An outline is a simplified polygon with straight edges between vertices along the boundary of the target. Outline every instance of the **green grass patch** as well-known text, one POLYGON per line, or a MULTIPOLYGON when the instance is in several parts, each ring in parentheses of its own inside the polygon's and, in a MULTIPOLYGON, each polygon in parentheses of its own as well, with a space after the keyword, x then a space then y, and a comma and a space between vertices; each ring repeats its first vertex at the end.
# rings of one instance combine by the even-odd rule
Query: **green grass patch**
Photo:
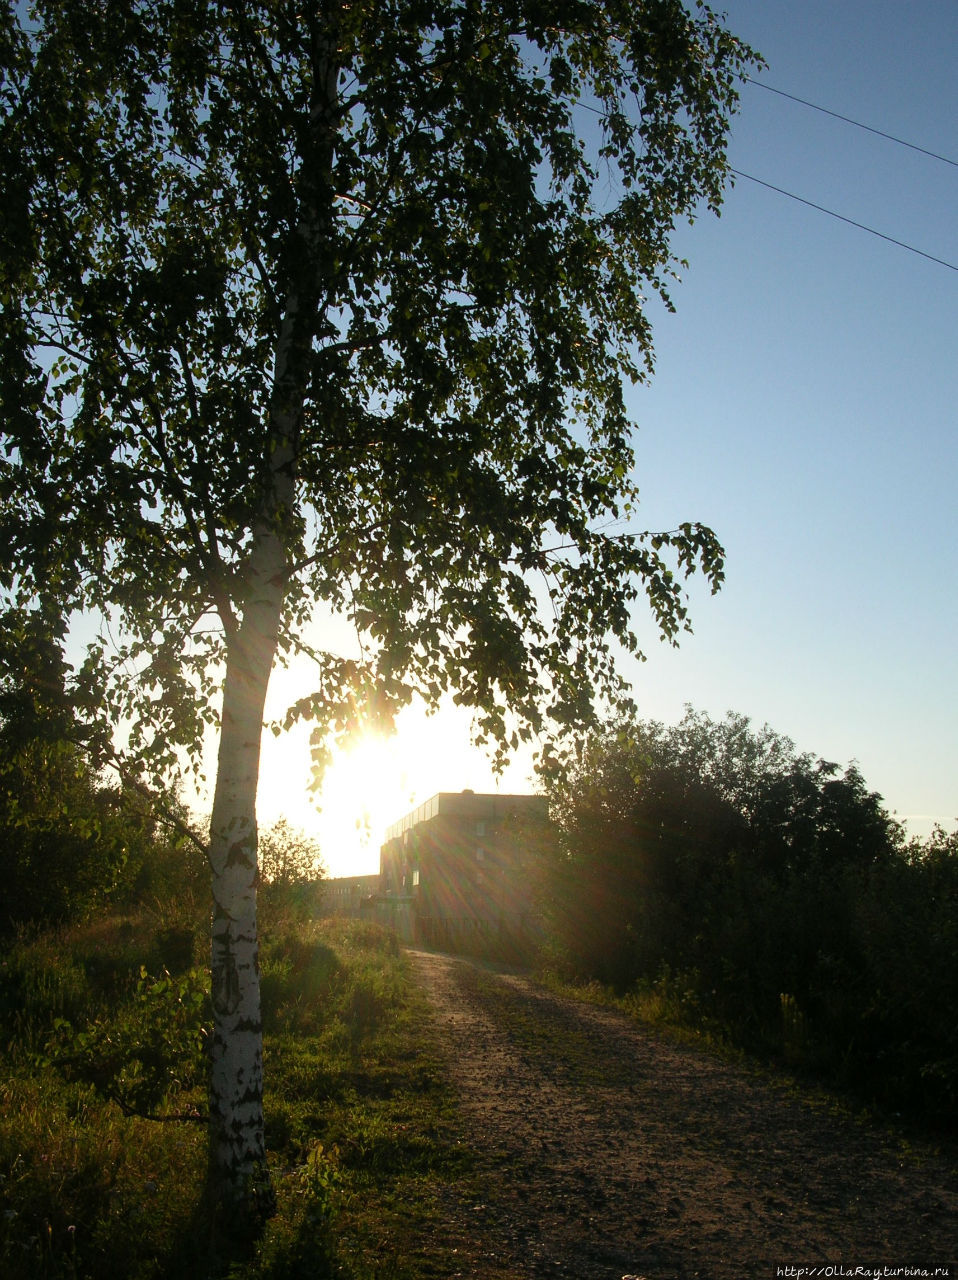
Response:
MULTIPOLYGON (((0 1005, 5 1033, 0 1055, 0 1271, 5 1280, 195 1280, 210 1278, 209 1227, 203 1208, 206 1126, 173 1118, 205 1110, 202 1058, 206 973, 195 964, 205 944, 201 922, 144 914, 101 921, 16 941, 0 958, 0 1005), (127 1114, 132 1108, 157 1112, 161 1122, 127 1114)), ((443 1237, 443 1199, 462 1192, 470 1167, 426 1001, 392 935, 366 922, 277 920, 262 945, 266 1130, 269 1159, 279 1207, 252 1257, 227 1269, 231 1280, 412 1280, 453 1273, 452 1243, 443 1237)))
POLYGON ((595 980, 573 980, 549 968, 538 971, 535 978, 542 986, 558 995, 617 1010, 645 1025, 655 1027, 657 1032, 675 1042, 699 1047, 716 1053, 727 1060, 743 1063, 747 1057, 746 1051, 735 1044, 729 1032, 716 1020, 703 1011, 695 993, 694 984, 687 977, 664 972, 658 980, 637 982, 632 990, 622 993, 595 980))

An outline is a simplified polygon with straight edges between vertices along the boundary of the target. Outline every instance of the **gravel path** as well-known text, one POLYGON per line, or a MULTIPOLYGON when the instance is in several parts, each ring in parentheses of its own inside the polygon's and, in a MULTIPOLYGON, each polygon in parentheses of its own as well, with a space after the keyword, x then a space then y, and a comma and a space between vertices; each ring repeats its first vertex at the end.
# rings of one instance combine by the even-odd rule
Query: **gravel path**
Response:
POLYGON ((882 1275, 882 1268, 947 1267, 958 1254, 958 1182, 953 1149, 948 1159, 925 1147, 904 1148, 880 1132, 843 1116, 839 1109, 800 1101, 785 1088, 698 1050, 672 1043, 618 1013, 547 993, 525 978, 456 957, 415 951, 412 957, 444 1040, 470 1142, 479 1152, 479 1199, 447 1206, 450 1228, 462 1262, 458 1276, 494 1280, 566 1276, 581 1280, 673 1280, 775 1277, 779 1267, 821 1267, 820 1276, 882 1275))

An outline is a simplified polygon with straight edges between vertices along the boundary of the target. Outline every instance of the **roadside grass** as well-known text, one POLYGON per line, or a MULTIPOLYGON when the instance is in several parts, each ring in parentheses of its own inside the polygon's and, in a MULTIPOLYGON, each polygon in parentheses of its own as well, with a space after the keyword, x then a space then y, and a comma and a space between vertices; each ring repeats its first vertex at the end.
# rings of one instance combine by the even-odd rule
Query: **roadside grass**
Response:
POLYGON ((952 1139, 902 1112, 893 1112, 877 1107, 873 1101, 823 1075, 814 1064, 805 1064, 790 1051, 787 1019, 783 1031, 783 1045, 779 1054, 737 1044, 734 1029, 725 1027, 716 1019, 705 1015, 694 997, 692 984, 666 973, 656 981, 637 984, 633 990, 621 994, 595 980, 572 980, 550 965, 536 970, 535 982, 557 995, 617 1010, 675 1044, 698 1049, 734 1066, 813 1112, 845 1123, 879 1129, 897 1149, 903 1162, 921 1164, 912 1143, 920 1141, 922 1149, 937 1155, 946 1154, 958 1173, 958 1151, 952 1139))
MULTIPOLYGON (((202 1058, 207 972, 196 963, 205 946, 201 922, 145 912, 18 940, 0 956, 0 1271, 5 1280, 204 1280, 218 1273, 209 1260, 210 1223, 203 1207, 206 1147, 202 1058), (129 1114, 133 1109, 155 1112, 160 1120, 129 1114)), ((393 935, 365 921, 304 921, 280 916, 270 922, 262 949, 266 1138, 279 1207, 251 1257, 223 1261, 217 1271, 233 1280, 426 1280, 454 1274, 453 1243, 444 1233, 442 1204, 469 1186, 471 1168, 425 996, 417 989, 393 935)))
POLYGON ((715 1019, 704 1014, 696 998, 692 984, 684 981, 681 975, 663 974, 658 980, 638 983, 630 991, 620 993, 596 980, 570 979, 550 964, 537 969, 535 976, 538 983, 555 994, 618 1010, 637 1021, 654 1028, 674 1041, 706 1048, 730 1060, 742 1063, 748 1060, 747 1052, 735 1043, 731 1033, 715 1019))

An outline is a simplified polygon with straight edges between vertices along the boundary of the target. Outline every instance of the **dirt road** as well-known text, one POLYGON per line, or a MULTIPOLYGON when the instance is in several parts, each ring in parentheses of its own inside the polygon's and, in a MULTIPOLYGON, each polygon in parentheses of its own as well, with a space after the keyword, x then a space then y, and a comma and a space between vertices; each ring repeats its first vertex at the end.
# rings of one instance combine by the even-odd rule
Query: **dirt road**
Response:
POLYGON ((566 1276, 581 1280, 691 1280, 739 1280, 777 1276, 776 1267, 843 1267, 819 1275, 856 1275, 855 1268, 944 1267, 958 1256, 958 1184, 954 1155, 904 1145, 832 1108, 800 1101, 785 1087, 697 1050, 677 1045, 612 1011, 554 996, 517 975, 497 972, 459 958, 414 951, 412 956, 446 1045, 470 1141, 480 1152, 479 1193, 475 1203, 448 1206, 463 1277, 497 1280, 566 1276))

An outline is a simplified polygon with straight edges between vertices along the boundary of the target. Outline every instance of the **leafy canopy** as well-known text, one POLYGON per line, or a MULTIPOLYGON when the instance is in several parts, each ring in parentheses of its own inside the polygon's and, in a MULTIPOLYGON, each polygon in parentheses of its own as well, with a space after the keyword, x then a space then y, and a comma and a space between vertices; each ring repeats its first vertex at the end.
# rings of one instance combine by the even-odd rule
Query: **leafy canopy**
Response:
POLYGON ((312 653, 317 687, 286 718, 316 717, 320 737, 363 714, 388 717, 417 691, 433 702, 449 689, 476 713, 479 733, 509 746, 506 708, 517 710, 523 737, 549 716, 563 726, 587 721, 594 696, 619 697, 613 650, 639 651, 631 607, 644 594, 660 632, 671 641, 688 621, 676 572, 701 568, 718 588, 723 552, 711 531, 691 522, 655 536, 630 531, 637 496, 622 382, 645 377, 653 362, 645 293, 668 297, 675 220, 720 206, 736 81, 755 57, 701 4, 692 15, 676 0, 559 0, 487 4, 474 0, 365 0, 358 4, 182 0, 42 0, 6 10, 0 42, 0 157, 6 177, 0 220, 3 595, 61 611, 90 610, 103 621, 88 663, 100 667, 111 636, 119 637, 105 695, 113 717, 133 717, 132 747, 164 767, 197 748, 226 656, 255 600, 251 562, 258 539, 278 533, 283 549, 280 654, 312 653), (311 622, 333 614, 347 618, 358 638, 351 656, 310 648, 311 622))
POLYGON ((866 885, 900 858, 904 833, 854 765, 845 768, 797 750, 789 739, 731 712, 719 722, 688 707, 682 721, 670 727, 653 721, 621 720, 587 736, 575 766, 545 777, 556 838, 544 883, 555 940, 576 972, 625 988, 638 979, 656 981, 664 971, 687 974, 700 992, 741 1018, 759 994, 768 1017, 779 1018, 781 992, 805 998, 816 976, 847 943, 849 905, 862 899, 866 885))

